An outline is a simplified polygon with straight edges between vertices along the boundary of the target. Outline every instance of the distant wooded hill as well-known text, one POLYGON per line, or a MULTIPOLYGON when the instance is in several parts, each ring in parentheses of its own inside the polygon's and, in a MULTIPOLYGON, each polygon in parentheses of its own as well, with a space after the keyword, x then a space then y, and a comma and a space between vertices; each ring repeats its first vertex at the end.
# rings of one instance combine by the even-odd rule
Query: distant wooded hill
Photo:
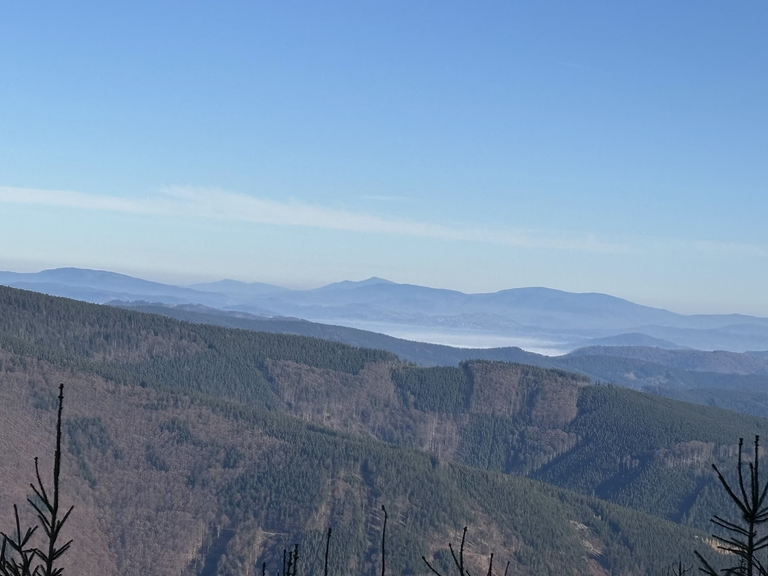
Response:
POLYGON ((104 271, 63 268, 33 273, 0 272, 0 284, 98 303, 116 300, 200 305, 267 316, 288 316, 326 323, 348 325, 383 332, 450 334, 476 337, 519 338, 544 347, 568 350, 591 344, 626 345, 650 345, 673 348, 721 349, 741 352, 749 350, 768 350, 768 319, 742 315, 683 315, 638 304, 601 293, 572 293, 544 288, 519 288, 484 294, 466 294, 462 292, 395 283, 379 278, 358 282, 341 282, 312 290, 291 290, 259 283, 249 284, 230 280, 184 287, 158 283, 104 271))
POLYGON ((7 525, 10 502, 24 500, 25 489, 17 477, 51 433, 39 423, 52 420, 51 390, 62 379, 71 391, 67 429, 67 471, 81 515, 72 528, 85 537, 95 574, 236 574, 260 558, 276 559, 282 546, 297 538, 306 544, 306 562, 315 562, 328 523, 338 527, 335 554, 338 573, 368 571, 376 563, 378 508, 386 502, 397 521, 391 531, 392 569, 418 572, 421 553, 445 563, 444 545, 464 522, 472 525, 474 561, 493 549, 511 556, 513 574, 654 573, 702 543, 710 514, 728 512, 708 464, 733 460, 737 437, 767 432, 768 421, 606 386, 593 386, 582 376, 560 370, 488 361, 469 361, 455 367, 418 368, 385 351, 365 349, 313 338, 232 330, 0 287, 0 418, 5 459, 0 462, 0 521, 7 525))

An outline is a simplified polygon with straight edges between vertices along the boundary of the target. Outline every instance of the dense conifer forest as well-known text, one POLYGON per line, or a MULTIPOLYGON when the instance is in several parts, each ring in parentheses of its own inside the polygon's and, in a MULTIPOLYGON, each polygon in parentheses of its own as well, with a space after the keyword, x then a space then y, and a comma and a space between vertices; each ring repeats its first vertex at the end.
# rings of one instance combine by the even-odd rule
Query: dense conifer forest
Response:
POLYGON ((468 361, 455 368, 417 368, 388 353, 303 337, 260 333, 184 323, 172 319, 0 288, 0 450, 9 456, 0 464, 0 526, 10 526, 10 502, 23 502, 27 495, 16 471, 29 470, 30 456, 49 444, 56 403, 55 384, 64 381, 71 397, 63 426, 64 453, 63 472, 76 513, 68 527, 84 541, 68 555, 69 569, 90 558, 82 574, 247 574, 264 561, 277 566, 284 548, 301 541, 301 558, 307 574, 319 573, 328 526, 334 529, 330 574, 371 573, 379 563, 380 506, 385 503, 390 516, 388 569, 395 573, 423 573, 422 554, 443 571, 450 567, 446 547, 464 525, 470 525, 468 549, 472 571, 485 570, 488 553, 496 551, 498 566, 510 560, 510 574, 660 574, 681 556, 689 564, 697 548, 716 566, 722 559, 707 540, 711 513, 731 514, 729 504, 709 465, 716 461, 725 470, 738 452, 737 439, 766 431, 767 421, 604 385, 592 386, 585 377, 560 370, 485 361, 468 361))
POLYGON ((598 382, 609 382, 658 395, 709 406, 716 406, 756 416, 768 417, 768 366, 762 353, 739 354, 721 351, 709 352, 694 350, 667 350, 645 346, 595 346, 578 349, 566 355, 552 357, 525 351, 516 347, 472 349, 410 341, 368 331, 289 318, 258 318, 197 306, 172 306, 142 302, 116 302, 111 305, 163 315, 189 322, 264 332, 303 335, 341 342, 355 346, 388 350, 403 359, 424 366, 456 366, 465 361, 478 359, 519 363, 549 368, 557 368, 580 373, 598 382))

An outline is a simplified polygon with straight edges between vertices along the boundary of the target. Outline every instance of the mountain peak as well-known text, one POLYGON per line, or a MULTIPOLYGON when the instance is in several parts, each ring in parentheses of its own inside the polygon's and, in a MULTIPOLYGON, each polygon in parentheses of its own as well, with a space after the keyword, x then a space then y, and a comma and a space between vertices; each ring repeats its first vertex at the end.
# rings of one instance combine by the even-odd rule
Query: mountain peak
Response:
POLYGON ((394 284, 394 282, 388 280, 380 277, 373 276, 365 280, 357 282, 358 285, 381 284, 394 284))
POLYGON ((387 284, 392 285, 397 283, 382 278, 373 276, 367 279, 359 281, 346 280, 329 284, 316 289, 317 290, 351 289, 365 286, 383 284, 387 284))

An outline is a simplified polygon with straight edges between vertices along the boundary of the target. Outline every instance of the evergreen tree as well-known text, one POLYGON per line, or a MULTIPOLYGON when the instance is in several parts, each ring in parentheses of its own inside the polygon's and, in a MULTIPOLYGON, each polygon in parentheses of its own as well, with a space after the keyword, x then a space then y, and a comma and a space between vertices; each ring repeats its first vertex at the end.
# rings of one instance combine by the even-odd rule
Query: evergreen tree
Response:
MULTIPOLYGON (((739 439, 739 447, 737 468, 738 476, 738 487, 734 489, 723 476, 716 465, 712 465, 722 486, 737 508, 742 521, 738 523, 732 522, 714 514, 711 521, 726 532, 724 536, 712 535, 719 543, 718 548, 735 556, 738 563, 723 570, 724 573, 742 576, 762 576, 768 574, 766 568, 756 554, 768 546, 768 536, 758 536, 758 526, 768 521, 768 508, 765 504, 765 499, 768 492, 768 483, 761 487, 759 475, 759 436, 755 436, 754 445, 754 460, 748 464, 749 472, 748 486, 745 482, 743 471, 744 465, 742 456, 743 438, 739 439)), ((701 564, 701 571, 710 576, 717 576, 717 571, 696 551, 701 564)))
POLYGON ((19 515, 18 507, 14 504, 15 532, 9 535, 1 531, 2 543, 0 550, 0 576, 60 576, 64 569, 57 566, 59 558, 70 548, 72 541, 59 545, 61 532, 74 507, 71 507, 63 514, 60 505, 61 439, 63 400, 63 383, 59 388, 56 434, 56 446, 54 455, 53 488, 50 493, 46 490, 39 471, 38 457, 35 458, 36 484, 30 484, 35 496, 27 501, 35 511, 40 525, 30 527, 22 531, 19 515), (32 546, 32 539, 41 524, 46 537, 41 546, 32 546))

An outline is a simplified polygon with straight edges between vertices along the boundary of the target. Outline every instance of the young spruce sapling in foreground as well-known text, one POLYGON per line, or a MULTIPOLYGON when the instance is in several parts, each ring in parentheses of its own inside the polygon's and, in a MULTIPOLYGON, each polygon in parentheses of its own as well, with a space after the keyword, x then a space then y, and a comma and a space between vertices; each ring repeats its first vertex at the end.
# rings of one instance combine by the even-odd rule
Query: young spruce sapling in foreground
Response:
POLYGON ((63 571, 58 562, 64 553, 70 548, 72 540, 60 545, 61 531, 73 509, 72 505, 63 515, 60 505, 61 439, 63 400, 63 392, 64 384, 60 384, 59 388, 52 492, 47 491, 40 475, 38 457, 34 458, 35 464, 36 483, 30 484, 35 496, 27 499, 28 504, 35 510, 39 524, 22 530, 18 508, 14 504, 15 532, 9 535, 1 531, 2 543, 0 547, 0 576, 60 576, 63 571), (43 542, 38 545, 33 544, 33 538, 41 526, 45 536, 43 542))

